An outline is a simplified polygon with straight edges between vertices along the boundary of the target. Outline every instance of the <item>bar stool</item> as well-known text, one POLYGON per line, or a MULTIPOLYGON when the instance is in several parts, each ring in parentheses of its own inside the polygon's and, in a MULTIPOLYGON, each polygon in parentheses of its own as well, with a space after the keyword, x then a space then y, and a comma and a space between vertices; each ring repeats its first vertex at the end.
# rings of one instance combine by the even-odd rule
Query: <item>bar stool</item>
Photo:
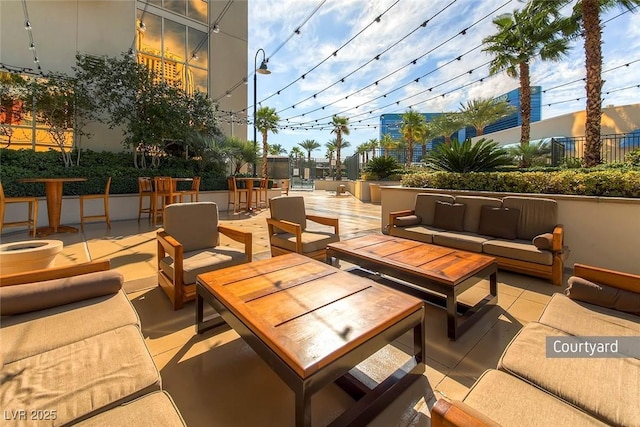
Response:
POLYGON ((15 197, 7 198, 4 193, 1 181, 0 184, 0 234, 4 227, 8 227, 27 226, 28 234, 33 227, 33 232, 32 234, 35 239, 36 236, 37 219, 38 207, 38 199, 35 197, 15 197), (26 221, 5 222, 4 220, 6 208, 6 204, 10 203, 28 203, 28 213, 26 221))
POLYGON ((154 177, 154 188, 152 205, 153 215, 153 224, 156 225, 158 216, 164 217, 164 211, 167 206, 175 202, 179 202, 180 195, 175 192, 173 179, 170 177, 154 177), (160 203, 157 202, 160 198, 160 203))
POLYGON ((148 219, 151 220, 151 215, 153 211, 153 185, 152 181, 150 177, 138 177, 139 199, 139 205, 138 222, 140 222, 141 214, 145 213, 148 214, 148 219), (149 198, 148 207, 143 207, 144 203, 143 204, 144 198, 149 198))
POLYGON ((85 219, 93 220, 96 219, 105 219, 108 228, 111 228, 110 222, 109 209, 109 196, 110 188, 112 177, 108 177, 105 188, 105 193, 99 194, 79 195, 80 211, 81 227, 84 231, 84 223, 85 219), (104 210, 104 214, 100 215, 84 215, 84 202, 87 200, 91 200, 93 199, 103 199, 104 210))

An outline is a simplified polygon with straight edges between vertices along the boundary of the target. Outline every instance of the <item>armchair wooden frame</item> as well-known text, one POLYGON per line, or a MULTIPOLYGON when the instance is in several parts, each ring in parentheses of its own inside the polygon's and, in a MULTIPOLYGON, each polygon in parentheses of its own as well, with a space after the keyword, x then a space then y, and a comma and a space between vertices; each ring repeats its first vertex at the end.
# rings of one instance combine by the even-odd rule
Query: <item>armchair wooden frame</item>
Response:
MULTIPOLYGON (((275 227, 296 236, 296 252, 317 260, 326 261, 326 248, 312 252, 307 253, 303 253, 302 230, 302 226, 293 222, 271 218, 267 218, 268 231, 270 240, 271 254, 273 256, 283 255, 292 252, 283 248, 278 247, 271 244, 272 237, 275 233, 275 227)), ((339 235, 339 219, 315 215, 306 214, 306 219, 323 225, 334 227, 334 234, 339 235)))
MULTIPOLYGON (((175 311, 182 308, 185 302, 195 299, 196 291, 196 286, 195 282, 191 284, 184 284, 184 272, 183 268, 184 256, 184 250, 183 245, 172 236, 163 230, 157 232, 157 258, 158 280, 159 284, 171 301, 175 311), (173 279, 166 274, 161 267, 160 262, 167 255, 173 259, 174 265, 173 279)), ((223 234, 233 240, 244 244, 244 251, 247 256, 248 262, 252 261, 252 232, 244 232, 237 229, 219 225, 218 232, 223 234)))

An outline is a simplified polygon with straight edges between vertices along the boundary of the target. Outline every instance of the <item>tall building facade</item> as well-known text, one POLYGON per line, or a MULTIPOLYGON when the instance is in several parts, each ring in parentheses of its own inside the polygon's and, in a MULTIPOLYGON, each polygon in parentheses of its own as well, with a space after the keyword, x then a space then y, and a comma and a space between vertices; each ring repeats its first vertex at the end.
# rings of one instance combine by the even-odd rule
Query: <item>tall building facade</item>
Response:
MULTIPOLYGON (((118 57, 123 54, 133 54, 141 62, 158 72, 165 81, 190 93, 196 90, 206 93, 219 103, 219 111, 237 111, 247 107, 247 91, 234 91, 232 97, 221 96, 247 73, 248 1, 228 2, 200 0, 55 0, 25 0, 21 1, 0 1, 0 72, 8 73, 57 72, 72 74, 78 53, 101 57, 118 57), (33 62, 36 51, 38 62, 33 62)), ((86 130, 94 136, 90 139, 83 138, 81 147, 95 150, 121 151, 122 131, 91 123, 86 130)), ((28 117, 22 117, 14 132, 13 142, 18 136, 24 147, 46 145, 38 126, 28 117)), ((246 139, 246 127, 233 125, 221 120, 220 127, 224 133, 246 139)))
MULTIPOLYGON (((486 134, 516 127, 522 125, 522 118, 520 108, 520 89, 513 90, 494 98, 495 103, 505 101, 516 108, 516 112, 487 126, 484 132, 486 134)), ((385 114, 380 116, 380 139, 386 134, 390 134, 393 139, 401 139, 400 127, 402 123, 402 114, 392 113, 394 114, 385 114)), ((531 123, 541 121, 541 86, 533 86, 531 89, 531 123)), ((467 127, 460 130, 451 136, 461 141, 476 136, 475 128, 471 127, 467 127)), ((435 117, 443 113, 423 113, 427 122, 431 121, 435 117)), ((442 137, 433 140, 428 143, 429 149, 443 141, 442 137)))

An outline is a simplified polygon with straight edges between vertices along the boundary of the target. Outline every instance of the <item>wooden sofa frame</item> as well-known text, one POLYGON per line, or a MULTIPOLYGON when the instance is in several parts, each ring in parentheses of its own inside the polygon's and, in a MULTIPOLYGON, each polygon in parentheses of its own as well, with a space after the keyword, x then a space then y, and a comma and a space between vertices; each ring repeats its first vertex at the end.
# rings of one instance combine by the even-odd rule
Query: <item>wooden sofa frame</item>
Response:
MULTIPOLYGON (((490 255, 497 260, 498 268, 524 274, 525 274, 550 280, 553 285, 561 286, 563 280, 564 264, 563 253, 564 229, 562 224, 557 224, 553 231, 552 247, 551 250, 553 258, 553 264, 549 266, 525 261, 506 258, 494 255, 490 255)), ((406 216, 415 214, 415 210, 403 210, 389 213, 389 234, 393 236, 394 220, 398 217, 406 216)))

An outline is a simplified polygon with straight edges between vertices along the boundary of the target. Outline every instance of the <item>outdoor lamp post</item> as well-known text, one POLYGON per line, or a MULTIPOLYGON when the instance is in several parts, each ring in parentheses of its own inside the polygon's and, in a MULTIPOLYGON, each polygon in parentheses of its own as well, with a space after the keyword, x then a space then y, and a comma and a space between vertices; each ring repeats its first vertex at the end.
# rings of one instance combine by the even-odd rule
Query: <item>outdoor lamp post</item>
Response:
MULTIPOLYGON (((271 73, 268 69, 267 64, 266 53, 261 47, 256 53, 254 61, 254 77, 253 81, 254 89, 253 120, 254 151, 257 157, 257 127, 256 123, 257 107, 257 75, 258 73, 267 75, 271 73), (258 53, 262 52, 262 60, 261 64, 259 68, 257 66, 258 53)), ((253 168, 253 177, 257 177, 257 162, 254 157, 253 168)))

